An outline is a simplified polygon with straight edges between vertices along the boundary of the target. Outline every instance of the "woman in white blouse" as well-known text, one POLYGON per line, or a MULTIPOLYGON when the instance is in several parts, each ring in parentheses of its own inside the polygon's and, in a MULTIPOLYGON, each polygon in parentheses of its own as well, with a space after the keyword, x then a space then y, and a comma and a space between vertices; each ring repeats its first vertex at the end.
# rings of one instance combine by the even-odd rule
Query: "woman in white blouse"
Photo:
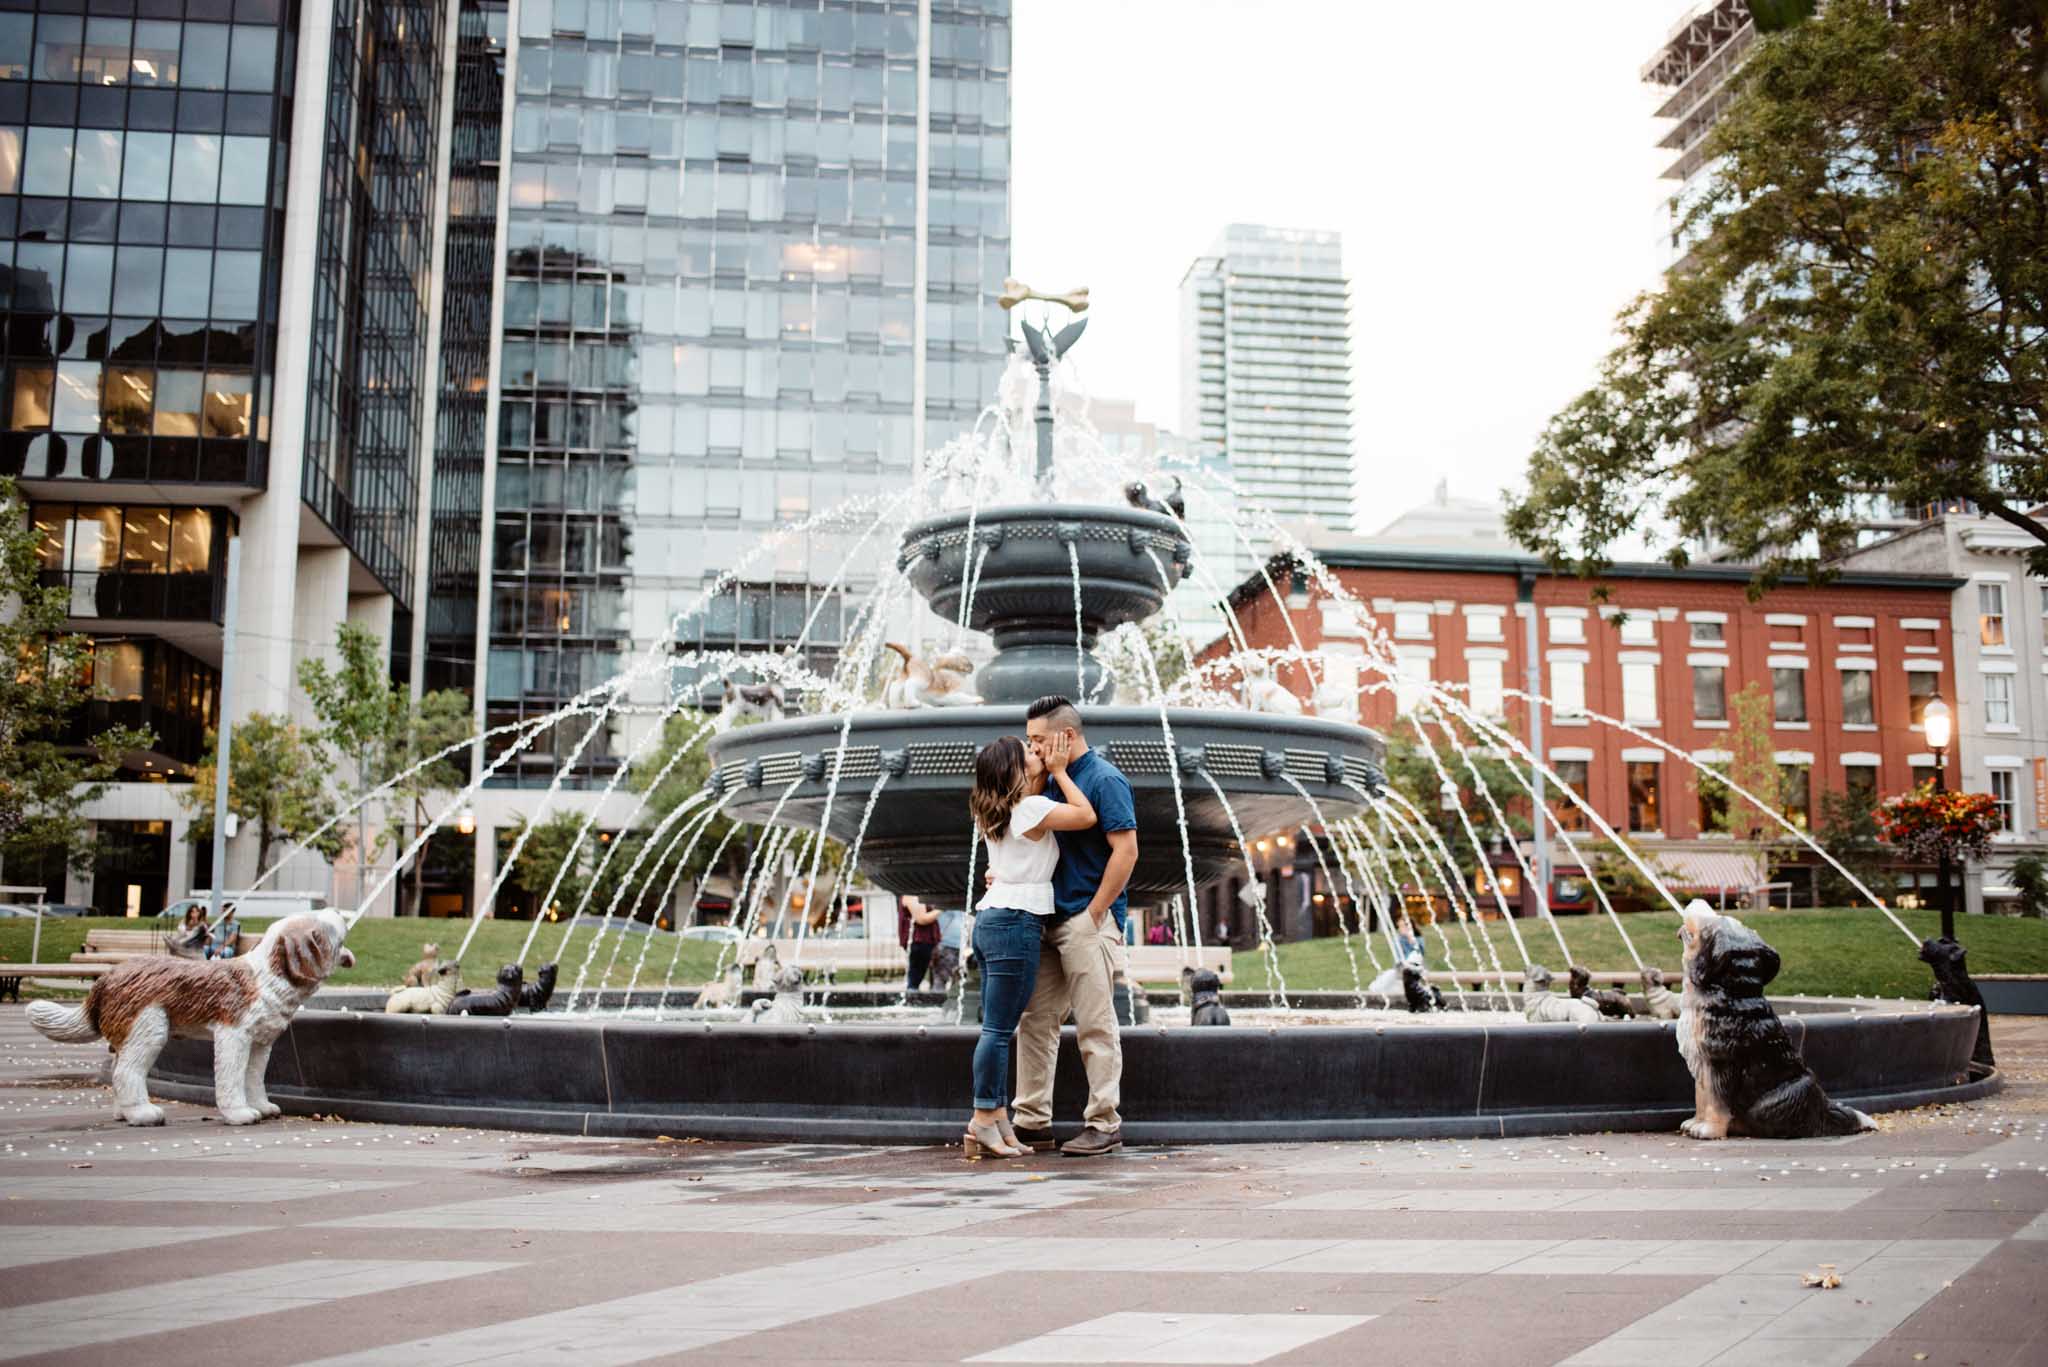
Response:
POLYGON ((1093 805, 1067 774, 1067 749, 1064 735, 1044 762, 1016 736, 1001 736, 978 752, 969 811, 988 848, 989 887, 977 905, 972 948, 980 961, 982 1025, 973 1060, 974 1108, 963 1143, 967 1156, 1021 1157, 1029 1151, 1018 1144, 1008 1115, 1008 1086, 1013 1037, 1036 981, 1044 925, 1054 912, 1052 877, 1060 853, 1052 832, 1088 829, 1097 820, 1093 805), (1065 801, 1057 801, 1039 792, 1049 771, 1065 801))

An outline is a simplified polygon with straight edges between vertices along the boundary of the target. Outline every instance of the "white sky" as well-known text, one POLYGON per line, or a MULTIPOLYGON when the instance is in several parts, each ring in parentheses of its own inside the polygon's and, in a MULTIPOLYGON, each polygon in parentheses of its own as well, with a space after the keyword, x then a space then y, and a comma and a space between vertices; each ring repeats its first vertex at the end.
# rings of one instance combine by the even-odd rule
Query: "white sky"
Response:
POLYGON ((1075 357, 1091 394, 1137 400, 1141 418, 1178 429, 1178 282, 1228 221, 1341 230, 1351 287, 1355 473, 1367 532, 1428 497, 1441 476, 1456 494, 1487 498, 1520 481, 1526 455, 1547 417, 1591 381, 1619 308, 1656 278, 1661 129, 1638 71, 1687 6, 1686 0, 1588 0, 1576 5, 1408 0, 1013 0, 1013 271, 1040 290, 1092 287, 1092 323, 1075 357))

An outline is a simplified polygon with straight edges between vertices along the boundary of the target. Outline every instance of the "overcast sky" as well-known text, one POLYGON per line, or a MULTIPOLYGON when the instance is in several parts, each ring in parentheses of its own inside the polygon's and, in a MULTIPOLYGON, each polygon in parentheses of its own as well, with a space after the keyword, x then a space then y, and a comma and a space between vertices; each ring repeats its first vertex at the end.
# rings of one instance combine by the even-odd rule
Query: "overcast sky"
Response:
POLYGON ((1655 278, 1660 126, 1638 71, 1686 7, 1685 0, 1588 0, 1576 5, 1310 0, 1014 0, 1013 271, 1040 290, 1091 286, 1094 318, 1076 357, 1091 394, 1136 399, 1143 418, 1178 428, 1177 287, 1187 265, 1231 221, 1341 230, 1351 290, 1355 465, 1368 532, 1428 497, 1439 476, 1458 494, 1490 498, 1519 481, 1526 455, 1544 420, 1590 381, 1619 308, 1655 278))

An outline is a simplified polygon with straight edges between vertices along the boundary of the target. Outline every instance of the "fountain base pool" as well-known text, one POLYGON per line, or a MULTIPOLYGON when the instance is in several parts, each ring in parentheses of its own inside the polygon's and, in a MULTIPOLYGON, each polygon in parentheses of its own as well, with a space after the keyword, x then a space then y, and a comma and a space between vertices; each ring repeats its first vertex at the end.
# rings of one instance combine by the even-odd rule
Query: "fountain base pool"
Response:
MULTIPOLYGON (((487 1020, 304 1009, 271 1054, 268 1095, 288 1112, 382 1122, 457 1125, 610 1136, 876 1143, 945 1143, 957 1140, 966 1106, 975 1027, 894 1025, 775 1027, 546 1014, 487 1020)), ((1673 1130, 1692 1110, 1693 1089, 1667 1021, 1540 1026, 1451 1012, 1414 1025, 1135 1027, 1123 1030, 1125 1138, 1143 1144, 1478 1137, 1615 1130, 1673 1130)), ((1788 998, 1776 1002, 1794 1041, 1833 1099, 1872 1113, 1975 1098, 1998 1089, 1998 1076, 1967 1081, 1977 1017, 1973 1008, 1788 998)), ((149 1079, 153 1094, 210 1105, 213 1096, 210 1042, 173 1039, 149 1079)), ((1077 1125, 1086 1087, 1071 1028, 1063 1038, 1057 1078, 1058 1124, 1077 1125)))

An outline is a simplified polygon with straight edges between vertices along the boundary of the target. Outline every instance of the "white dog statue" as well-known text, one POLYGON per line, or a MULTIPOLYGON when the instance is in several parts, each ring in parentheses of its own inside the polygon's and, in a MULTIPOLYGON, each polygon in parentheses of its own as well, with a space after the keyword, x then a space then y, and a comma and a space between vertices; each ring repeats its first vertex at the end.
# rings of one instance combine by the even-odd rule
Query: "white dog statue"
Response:
POLYGON ((460 965, 455 961, 437 964, 428 983, 422 986, 403 987, 393 992, 387 1000, 384 1010, 388 1014, 447 1014, 460 986, 460 965))
POLYGON ((752 1023, 770 1025, 799 1025, 805 1023, 802 1001, 803 973, 799 966, 793 964, 780 967, 775 974, 773 984, 775 995, 771 1000, 754 1002, 752 1023))
POLYGON ((785 716, 785 692, 781 685, 773 682, 749 685, 737 685, 729 678, 723 681, 721 710, 714 719, 714 730, 722 733, 747 720, 778 721, 785 716))
POLYGON ((1553 976, 1549 970, 1540 965, 1531 964, 1527 973, 1527 989, 1524 994, 1524 1011, 1526 1019, 1532 1023, 1565 1023, 1598 1024, 1601 1019, 1600 1011, 1591 1001, 1558 995, 1552 990, 1553 976))
POLYGON ((1270 664, 1262 657, 1254 656, 1245 660, 1242 666, 1244 675, 1244 704, 1248 711, 1284 715, 1302 715, 1304 710, 1301 700, 1272 676, 1270 664))
POLYGON ((165 1123, 164 1111, 148 1101, 146 1075, 169 1038, 212 1038, 217 1106, 228 1125, 249 1125, 282 1113, 266 1096, 265 1075, 272 1046, 297 1012, 336 968, 354 966, 354 956, 342 945, 349 923, 338 910, 290 916, 273 923, 252 952, 232 959, 196 962, 164 955, 130 959, 96 980, 81 1006, 39 1000, 28 1005, 28 1020, 40 1033, 57 1042, 80 1043, 104 1037, 114 1055, 112 1077, 117 1107, 129 1126, 153 1126, 165 1123))
POLYGON ((975 705, 983 700, 966 686, 972 671, 972 662, 963 655, 952 653, 936 656, 928 662, 899 643, 887 642, 885 647, 899 656, 903 663, 903 675, 885 685, 882 697, 883 706, 892 709, 905 709, 975 705))

